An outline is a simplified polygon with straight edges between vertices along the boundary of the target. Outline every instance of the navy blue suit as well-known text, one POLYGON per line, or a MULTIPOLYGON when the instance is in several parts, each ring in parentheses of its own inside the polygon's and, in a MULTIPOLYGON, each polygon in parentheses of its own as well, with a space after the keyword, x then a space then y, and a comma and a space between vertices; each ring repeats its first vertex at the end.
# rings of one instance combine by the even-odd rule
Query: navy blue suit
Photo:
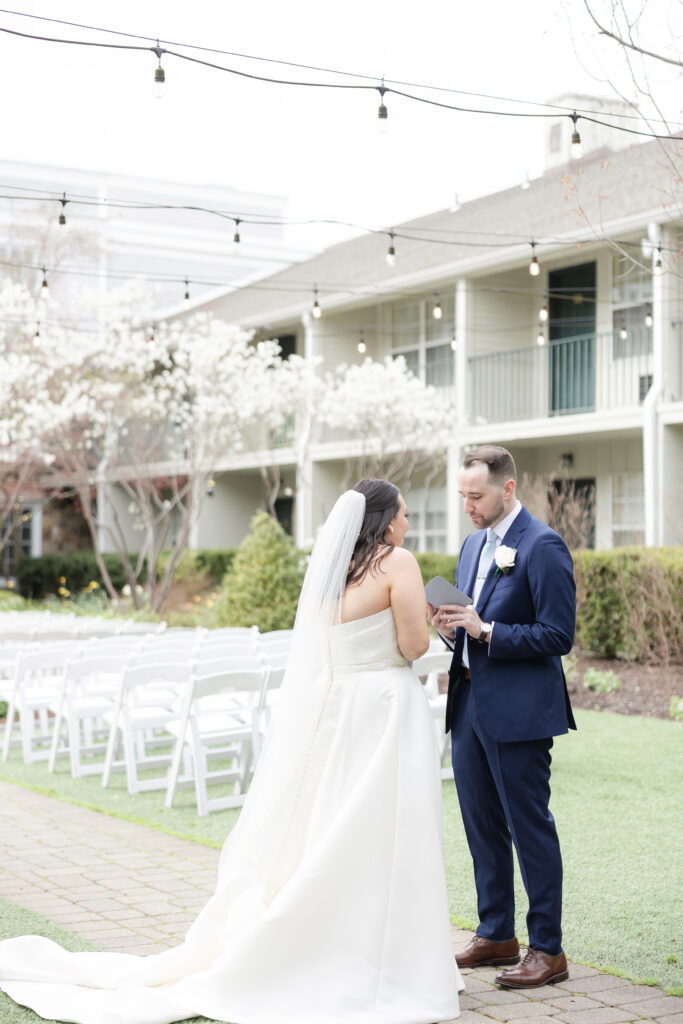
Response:
MULTIPOLYGON (((507 574, 497 573, 493 561, 475 607, 482 621, 495 623, 490 643, 467 642, 471 680, 467 680, 461 663, 465 629, 456 629, 446 714, 446 731, 451 730, 454 774, 476 880, 480 923, 477 934, 503 942, 514 935, 514 903, 512 847, 514 843, 529 901, 527 921, 530 945, 554 956, 561 951, 562 862, 554 821, 548 808, 552 737, 575 727, 560 658, 572 648, 575 624, 575 589, 571 556, 560 536, 522 507, 501 543, 516 550, 515 563, 507 574)), ((456 576, 457 587, 472 595, 486 530, 469 535, 462 545, 456 576)))

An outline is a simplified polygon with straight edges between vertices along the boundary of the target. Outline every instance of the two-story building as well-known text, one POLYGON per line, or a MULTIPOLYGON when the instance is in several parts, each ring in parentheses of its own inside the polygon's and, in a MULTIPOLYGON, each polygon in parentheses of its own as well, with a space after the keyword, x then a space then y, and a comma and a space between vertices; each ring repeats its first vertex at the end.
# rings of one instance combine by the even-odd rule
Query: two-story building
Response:
MULTIPOLYGON (((683 140, 673 139, 636 145, 616 153, 605 150, 551 169, 535 181, 337 245, 267 279, 267 289, 247 286, 206 304, 205 308, 264 337, 279 338, 285 352, 322 357, 325 366, 403 354, 417 375, 450 396, 452 421, 447 468, 426 494, 417 478, 409 490, 412 547, 454 551, 470 526, 461 513, 456 477, 462 455, 468 447, 488 441, 510 447, 521 473, 550 474, 562 466, 565 476, 595 495, 594 544, 601 549, 632 543, 683 544, 683 300, 680 269, 683 188, 676 172, 683 164, 683 140), (322 316, 312 316, 316 293, 322 316), (361 334, 367 353, 357 351, 361 334)), ((339 490, 347 443, 321 435, 314 439, 306 472, 296 472, 293 446, 286 444, 266 457, 277 460, 282 470, 281 511, 293 519, 296 542, 307 545, 339 490)), ((264 453, 246 452, 215 466, 216 492, 203 513, 193 540, 198 547, 236 544, 245 533, 251 512, 264 501, 258 466, 264 453)))

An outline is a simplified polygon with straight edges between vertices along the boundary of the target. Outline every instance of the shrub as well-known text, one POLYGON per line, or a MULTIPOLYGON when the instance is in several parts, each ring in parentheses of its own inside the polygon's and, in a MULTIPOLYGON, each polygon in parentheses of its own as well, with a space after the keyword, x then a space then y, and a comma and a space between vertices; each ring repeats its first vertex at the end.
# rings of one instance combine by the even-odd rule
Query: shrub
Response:
MULTIPOLYGON (((24 598, 39 599, 51 594, 58 595, 60 587, 67 589, 74 596, 88 587, 91 582, 96 582, 100 588, 104 585, 93 551, 53 554, 36 557, 25 557, 20 560, 17 567, 17 582, 20 593, 24 598)), ((113 586, 120 591, 126 582, 122 562, 117 554, 104 554, 103 559, 109 573, 113 586)))
POLYGON ((621 680, 617 674, 611 670, 606 670, 602 671, 590 666, 584 673, 582 684, 586 688, 597 693, 609 693, 621 687, 621 680))
POLYGON ((224 578, 214 606, 214 626, 248 626, 257 625, 262 632, 292 627, 304 574, 304 558, 296 549, 293 543, 273 517, 264 512, 258 512, 251 521, 251 531, 235 554, 230 568, 224 578))
POLYGON ((680 662, 683 652, 681 624, 683 616, 683 548, 650 549, 644 548, 623 548, 609 551, 584 550, 573 553, 575 578, 577 585, 577 642, 581 649, 609 658, 624 657, 654 663, 680 662))
POLYGON ((676 721, 683 721, 683 698, 677 695, 673 695, 671 698, 669 711, 670 717, 676 721))
POLYGON ((26 609, 26 602, 22 597, 12 589, 0 591, 0 612, 18 611, 26 609))
MULTIPOLYGON (((212 582, 217 583, 221 581, 230 567, 237 549, 227 548, 229 549, 202 549, 186 551, 176 569, 173 576, 174 582, 183 582, 190 583, 196 576, 207 576, 212 582)), ((162 552, 159 558, 157 567, 158 577, 162 576, 168 563, 169 552, 162 552)))
POLYGON ((438 575, 442 576, 450 582, 454 582, 455 575, 458 559, 458 555, 450 555, 438 552, 416 552, 415 556, 420 567, 424 584, 428 583, 431 579, 438 575))

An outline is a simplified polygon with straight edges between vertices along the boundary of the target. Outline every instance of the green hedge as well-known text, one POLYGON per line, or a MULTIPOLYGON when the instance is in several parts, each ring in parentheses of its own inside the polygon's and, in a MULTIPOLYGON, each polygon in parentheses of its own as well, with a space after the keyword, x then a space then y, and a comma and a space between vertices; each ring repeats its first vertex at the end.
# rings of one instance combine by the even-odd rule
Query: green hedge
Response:
MULTIPOLYGON (((57 595, 60 586, 65 586, 73 596, 85 589, 92 580, 103 588, 103 582, 93 551, 85 551, 22 558, 17 567, 17 584, 20 594, 25 598, 39 599, 48 595, 57 595), (66 582, 62 584, 59 577, 64 577, 66 582)), ((104 554, 103 559, 115 590, 121 590, 126 581, 121 558, 114 554, 104 554)))
POLYGON ((632 547, 603 551, 581 550, 573 553, 575 578, 577 585, 577 644, 582 650, 609 658, 623 657, 652 662, 679 661, 683 653, 681 631, 683 616, 683 548, 665 548, 655 549, 632 547))
POLYGON ((423 552, 421 553, 415 553, 422 575, 425 584, 438 575, 443 577, 450 582, 454 582, 455 578, 455 573, 458 561, 458 556, 435 552, 423 552))

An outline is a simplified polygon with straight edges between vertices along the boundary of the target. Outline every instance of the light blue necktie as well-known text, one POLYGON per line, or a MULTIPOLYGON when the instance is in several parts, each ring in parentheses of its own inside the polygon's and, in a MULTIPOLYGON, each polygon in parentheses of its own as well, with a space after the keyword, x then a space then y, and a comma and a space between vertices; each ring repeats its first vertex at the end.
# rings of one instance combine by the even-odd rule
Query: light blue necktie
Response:
MULTIPOLYGON (((498 537, 494 530, 487 530, 488 539, 481 552, 475 583, 473 598, 473 604, 476 606, 478 600, 485 580, 493 560, 498 541, 498 537)), ((466 635, 463 650, 462 663, 469 668, 468 645, 470 637, 466 635)))

